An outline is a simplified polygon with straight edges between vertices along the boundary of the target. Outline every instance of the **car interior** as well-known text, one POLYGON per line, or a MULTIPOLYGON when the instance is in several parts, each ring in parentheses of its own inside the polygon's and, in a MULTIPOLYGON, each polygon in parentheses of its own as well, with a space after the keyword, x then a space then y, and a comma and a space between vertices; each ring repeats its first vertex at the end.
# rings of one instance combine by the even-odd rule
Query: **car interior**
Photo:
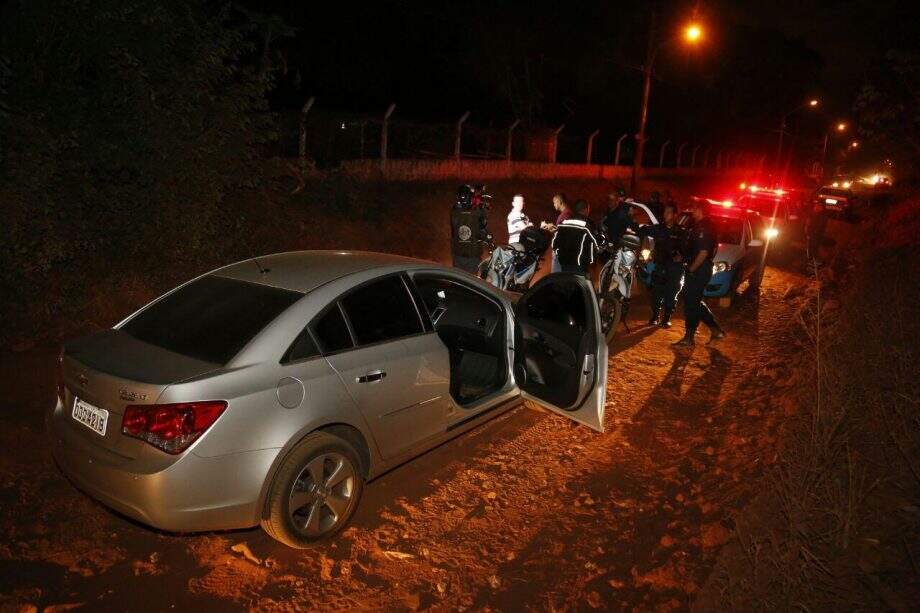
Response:
POLYGON ((515 376, 521 388, 536 397, 560 408, 573 410, 577 408, 582 394, 581 384, 586 356, 595 354, 596 342, 586 309, 586 303, 582 288, 572 284, 554 283, 546 280, 518 303, 516 316, 517 324, 515 345, 524 349, 515 354, 515 376))
POLYGON ((461 406, 468 405, 502 388, 507 379, 503 309, 497 302, 463 283, 435 275, 414 275, 414 282, 431 318, 435 330, 450 352, 451 381, 450 386, 452 398, 461 406))

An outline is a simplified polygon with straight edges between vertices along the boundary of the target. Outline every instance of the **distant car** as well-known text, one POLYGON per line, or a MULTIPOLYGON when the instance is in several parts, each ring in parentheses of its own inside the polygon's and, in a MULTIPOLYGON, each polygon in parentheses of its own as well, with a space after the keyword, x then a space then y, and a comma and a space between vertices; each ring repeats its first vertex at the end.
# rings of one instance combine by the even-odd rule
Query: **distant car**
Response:
MULTIPOLYGON (((767 228, 758 213, 724 202, 720 204, 710 200, 707 214, 713 225, 716 233, 717 247, 713 259, 713 272, 712 277, 704 292, 705 297, 722 297, 731 295, 747 279, 753 287, 759 287, 764 271, 766 250, 771 241, 767 234, 767 228)), ((654 261, 648 261, 640 273, 640 278, 647 286, 650 282, 655 266, 654 261)), ((692 225, 692 216, 685 212, 679 215, 678 224, 686 229, 692 225)))
POLYGON ((853 215, 855 207, 858 205, 859 197, 852 186, 846 188, 842 187, 824 186, 817 190, 813 199, 813 203, 823 205, 827 211, 841 217, 849 217, 853 215))
POLYGON ((527 399, 596 430, 603 430, 608 355, 593 287, 585 278, 567 274, 548 275, 516 299, 465 273, 429 262, 383 254, 308 251, 273 255, 229 265, 197 278, 160 297, 110 329, 67 343, 61 354, 57 405, 47 418, 53 453, 63 473, 92 497, 138 521, 165 530, 183 532, 243 528, 261 524, 268 534, 291 547, 304 547, 343 528, 355 510, 365 482, 527 399))
POLYGON ((756 212, 765 226, 766 238, 771 239, 771 247, 774 251, 788 248, 792 241, 802 239, 804 235, 804 227, 805 215, 803 209, 807 204, 807 197, 804 197, 795 190, 779 189, 764 189, 748 190, 740 193, 734 201, 734 206, 743 209, 756 212))

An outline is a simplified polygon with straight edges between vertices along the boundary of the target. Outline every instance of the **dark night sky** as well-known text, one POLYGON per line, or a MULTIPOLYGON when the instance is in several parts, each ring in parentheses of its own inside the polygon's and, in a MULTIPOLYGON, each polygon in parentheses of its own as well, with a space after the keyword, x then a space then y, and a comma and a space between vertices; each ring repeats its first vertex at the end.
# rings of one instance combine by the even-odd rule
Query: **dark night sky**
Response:
MULTIPOLYGON (((597 126, 607 135, 635 129, 642 76, 636 68, 643 62, 651 3, 638 0, 582 0, 570 3, 506 0, 450 2, 442 0, 341 0, 330 4, 285 0, 249 3, 253 9, 277 13, 298 30, 296 37, 280 42, 288 69, 276 88, 275 106, 298 106, 306 96, 316 95, 318 108, 379 113, 393 100, 401 117, 434 121, 452 121, 466 110, 472 110, 471 123, 502 125, 525 108, 534 125, 555 125, 566 121, 568 131, 589 132, 597 126), (513 85, 518 95, 516 105, 508 91, 513 85)), ((662 47, 652 98, 649 134, 695 139, 713 139, 755 145, 769 140, 780 114, 812 94, 823 99, 820 125, 849 115, 855 95, 871 62, 888 48, 918 38, 915 3, 898 0, 797 0, 748 1, 659 1, 659 36, 675 36, 682 22, 696 10, 707 29, 707 41, 697 50, 679 44, 662 47)), ((804 132, 824 129, 803 124, 804 132)))

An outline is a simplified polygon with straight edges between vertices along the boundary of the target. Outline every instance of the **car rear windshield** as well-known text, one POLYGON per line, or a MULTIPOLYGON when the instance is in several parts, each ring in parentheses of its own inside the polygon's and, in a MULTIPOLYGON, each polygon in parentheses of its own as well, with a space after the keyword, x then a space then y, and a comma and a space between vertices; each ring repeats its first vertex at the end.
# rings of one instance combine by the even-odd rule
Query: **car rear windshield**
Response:
POLYGON ((303 295, 297 292, 236 280, 213 276, 206 276, 192 282, 175 291, 144 310, 124 325, 122 330, 138 340, 193 358, 217 364, 225 364, 232 358, 264 327, 303 295))
POLYGON ((775 210, 777 215, 783 214, 783 206, 782 201, 778 198, 766 196, 744 196, 740 201, 746 208, 754 210, 763 215, 773 217, 775 210))
POLYGON ((742 222, 738 219, 713 217, 712 220, 717 242, 721 244, 734 244, 736 245, 741 243, 743 228, 742 222))

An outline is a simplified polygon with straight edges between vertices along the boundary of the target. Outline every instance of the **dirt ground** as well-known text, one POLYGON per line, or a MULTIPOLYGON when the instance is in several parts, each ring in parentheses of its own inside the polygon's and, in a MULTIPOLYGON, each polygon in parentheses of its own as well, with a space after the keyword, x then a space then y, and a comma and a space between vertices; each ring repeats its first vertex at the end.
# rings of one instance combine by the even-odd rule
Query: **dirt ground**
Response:
POLYGON ((83 607, 108 610, 221 609, 456 609, 501 610, 597 609, 687 610, 732 531, 731 516, 752 497, 758 475, 776 456, 778 428, 795 407, 789 390, 796 380, 783 361, 795 349, 785 291, 803 279, 797 273, 770 267, 760 296, 742 295, 731 308, 715 310, 730 336, 713 347, 700 343, 691 351, 671 348, 682 332, 682 319, 670 330, 646 327, 647 305, 641 297, 631 311, 631 331, 616 339, 610 358, 606 433, 599 434, 550 413, 520 407, 371 482, 352 525, 341 536, 308 552, 285 549, 258 530, 180 536, 156 532, 111 512, 74 489, 53 465, 43 432, 42 413, 54 400, 51 347, 0 356, 0 377, 5 391, 0 407, 0 608, 83 607))

